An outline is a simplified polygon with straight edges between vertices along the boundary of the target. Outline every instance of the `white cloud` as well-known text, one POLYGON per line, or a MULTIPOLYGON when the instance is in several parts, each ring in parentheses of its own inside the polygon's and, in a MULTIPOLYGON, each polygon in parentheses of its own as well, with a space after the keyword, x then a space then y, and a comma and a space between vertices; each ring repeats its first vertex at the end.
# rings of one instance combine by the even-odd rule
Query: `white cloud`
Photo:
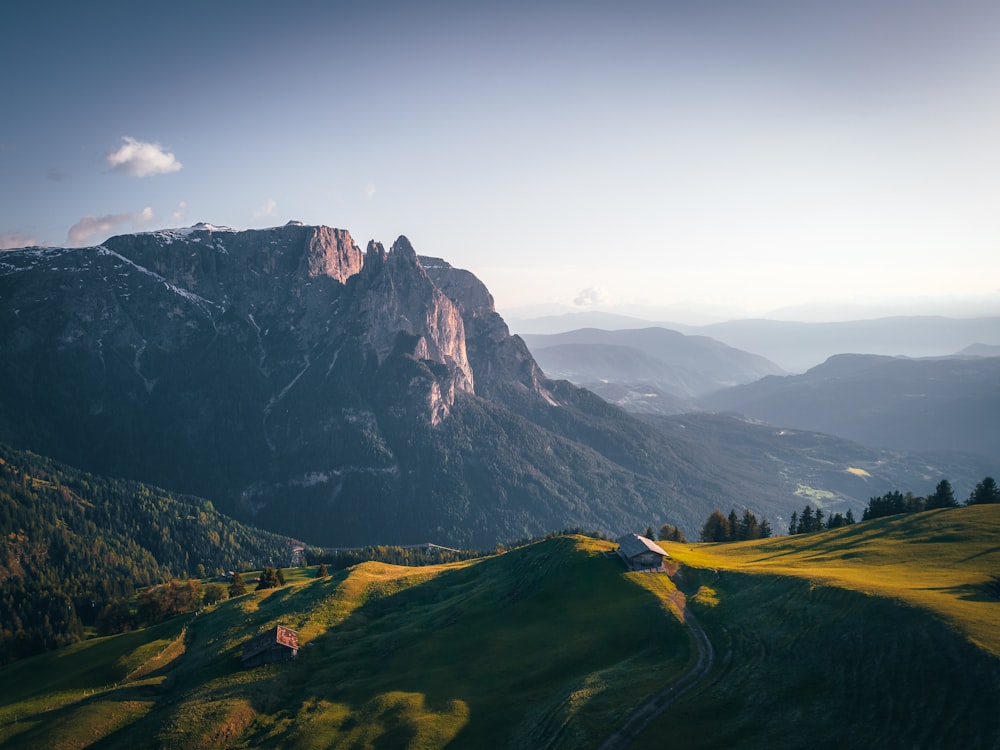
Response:
POLYGON ((253 219, 257 220, 268 217, 271 217, 275 215, 275 211, 277 204, 272 198, 268 198, 265 204, 256 209, 253 214, 253 219))
POLYGON ((68 230, 68 239, 71 246, 83 246, 94 236, 103 234, 108 236, 116 227, 126 224, 131 224, 134 228, 143 225, 154 219, 154 215, 151 207, 147 207, 139 212, 129 212, 98 217, 85 216, 68 230))
POLYGON ((574 299, 574 304, 578 306, 585 306, 604 305, 611 304, 613 301, 606 291, 599 288, 588 288, 581 291, 574 299))
POLYGON ((187 213, 187 206, 186 201, 182 201, 178 204, 177 208, 172 211, 171 217, 174 222, 179 222, 183 220, 187 213))
POLYGON ((15 231, 0 232, 0 251, 38 245, 42 243, 32 236, 22 232, 15 231))
POLYGON ((180 170, 182 165, 173 154, 166 151, 158 144, 139 141, 129 136, 124 136, 122 145, 118 149, 108 152, 105 157, 113 170, 132 176, 140 177, 173 172, 180 170))

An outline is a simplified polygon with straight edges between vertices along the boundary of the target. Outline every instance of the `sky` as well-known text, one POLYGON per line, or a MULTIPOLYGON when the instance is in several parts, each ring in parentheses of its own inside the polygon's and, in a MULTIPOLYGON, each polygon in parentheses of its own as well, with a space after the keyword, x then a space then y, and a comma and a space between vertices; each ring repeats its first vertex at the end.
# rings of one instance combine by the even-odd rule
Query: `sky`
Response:
POLYGON ((784 313, 804 317, 861 306, 936 312, 976 300, 1000 310, 1000 8, 996 0, 680 0, 597 2, 303 2, 59 2, 7 0, 0 60, 0 247, 97 245, 111 235, 207 222, 246 230, 295 220, 347 229, 361 246, 406 234, 418 252, 475 272, 493 292, 499 310, 653 309, 718 318, 784 313))

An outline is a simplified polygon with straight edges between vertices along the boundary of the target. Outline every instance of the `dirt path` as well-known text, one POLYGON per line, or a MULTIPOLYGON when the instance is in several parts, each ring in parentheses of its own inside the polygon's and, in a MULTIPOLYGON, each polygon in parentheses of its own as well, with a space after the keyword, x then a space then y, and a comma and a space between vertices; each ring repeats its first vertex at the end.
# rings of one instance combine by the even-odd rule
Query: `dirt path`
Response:
POLYGON ((696 685, 709 674, 714 663, 714 650, 706 634, 688 607, 684 607, 684 619, 694 640, 697 656, 695 664, 679 678, 655 694, 637 709, 633 713, 622 726, 618 729, 600 746, 600 750, 618 750, 624 748, 638 736, 653 720, 661 714, 680 697, 696 685))

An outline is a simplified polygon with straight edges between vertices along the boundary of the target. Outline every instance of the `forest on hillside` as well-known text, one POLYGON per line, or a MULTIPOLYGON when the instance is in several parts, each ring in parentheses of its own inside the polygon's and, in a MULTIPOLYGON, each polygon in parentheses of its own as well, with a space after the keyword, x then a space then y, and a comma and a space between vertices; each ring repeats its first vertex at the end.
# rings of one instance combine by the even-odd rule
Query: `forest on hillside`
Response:
POLYGON ((0 445, 0 664, 79 640, 109 606, 131 599, 137 589, 176 578, 199 577, 275 563, 285 565, 290 553, 290 539, 243 525, 217 512, 210 501, 176 494, 137 482, 100 477, 81 472, 40 456, 0 445))

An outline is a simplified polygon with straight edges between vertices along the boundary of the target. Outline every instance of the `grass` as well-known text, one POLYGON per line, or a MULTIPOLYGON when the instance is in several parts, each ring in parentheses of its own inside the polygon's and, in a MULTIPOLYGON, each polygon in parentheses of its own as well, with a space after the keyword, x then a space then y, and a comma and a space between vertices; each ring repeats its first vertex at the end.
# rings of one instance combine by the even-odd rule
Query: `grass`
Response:
POLYGON ((85 747, 96 741, 103 747, 345 747, 593 747, 664 679, 683 671, 691 656, 686 632, 670 610, 668 581, 656 596, 612 554, 613 544, 581 537, 556 538, 487 559, 417 569, 368 562, 324 579, 288 576, 289 585, 223 602, 200 616, 181 618, 148 630, 88 643, 0 669, 0 684, 11 685, 11 674, 38 685, 29 696, 5 687, 0 712, 0 741, 13 746, 85 747), (243 671, 238 664, 242 641, 278 622, 299 630, 302 647, 297 662, 243 671))
POLYGON ((983 506, 886 518, 820 534, 720 545, 663 544, 683 564, 692 595, 691 602, 717 650, 716 667, 708 680, 658 719, 632 745, 637 748, 668 739, 673 746, 689 748, 838 748, 847 747, 994 748, 1000 746, 1000 718, 996 710, 997 687, 1000 683, 1000 602, 981 586, 1000 563, 1000 506, 983 506))
POLYGON ((696 613, 715 647, 715 666, 708 678, 680 698, 635 741, 634 748, 661 744, 691 748, 1000 747, 1000 712, 995 711, 1000 672, 1000 602, 983 585, 1000 570, 1000 506, 984 506, 885 518, 819 534, 728 544, 663 544, 682 567, 683 594, 663 575, 627 573, 607 542, 575 536, 556 538, 481 560, 413 569, 371 562, 316 580, 313 570, 296 571, 283 588, 251 593, 144 631, 89 641, 0 669, 0 746, 58 748, 363 748, 596 747, 646 698, 683 673, 695 657, 681 619, 687 603, 696 613), (302 650, 294 662, 243 671, 238 658, 244 640, 279 622, 299 631, 302 650))
POLYGON ((791 576, 889 598, 926 610, 958 630, 979 647, 1000 658, 1000 603, 984 589, 991 576, 1000 573, 1000 506, 984 505, 893 516, 812 535, 788 536, 735 544, 709 545, 663 544, 677 560, 694 567, 791 576))

